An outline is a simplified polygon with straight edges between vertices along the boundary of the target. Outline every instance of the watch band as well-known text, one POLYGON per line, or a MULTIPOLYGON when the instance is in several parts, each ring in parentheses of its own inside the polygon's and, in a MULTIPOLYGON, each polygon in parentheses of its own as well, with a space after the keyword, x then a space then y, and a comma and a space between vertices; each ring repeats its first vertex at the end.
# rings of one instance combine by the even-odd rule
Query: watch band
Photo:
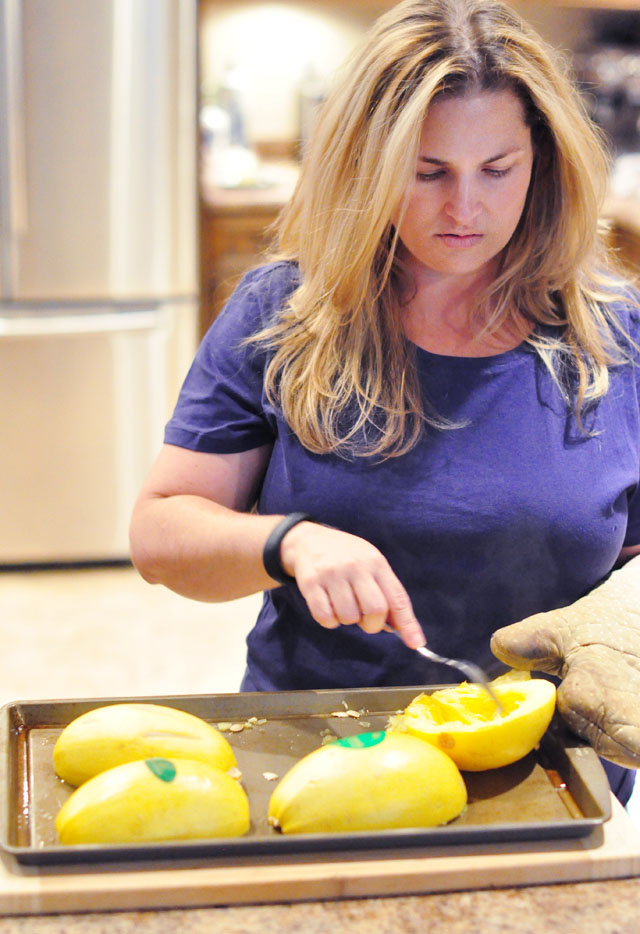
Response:
POLYGON ((280 552, 282 540, 289 530, 297 524, 304 521, 315 521, 309 514, 302 512, 292 512, 278 522, 268 537, 263 550, 263 564, 270 577, 282 584, 295 583, 295 578, 287 573, 282 566, 280 552))

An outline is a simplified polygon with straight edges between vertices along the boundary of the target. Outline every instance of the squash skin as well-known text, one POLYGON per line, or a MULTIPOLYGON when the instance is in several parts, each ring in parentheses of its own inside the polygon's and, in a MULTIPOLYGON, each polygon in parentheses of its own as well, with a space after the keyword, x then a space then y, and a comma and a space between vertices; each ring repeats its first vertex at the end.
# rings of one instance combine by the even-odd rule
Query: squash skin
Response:
POLYGON ((343 832, 437 826, 452 820, 463 811, 467 801, 466 787, 457 767, 445 753, 414 737, 381 731, 350 738, 355 744, 342 740, 320 747, 297 762, 281 780, 271 796, 269 808, 269 822, 284 834, 343 832))
POLYGON ((237 837, 247 832, 250 822, 248 797, 242 786, 226 772, 200 761, 157 758, 126 763, 100 773, 76 789, 58 813, 55 823, 60 842, 64 845, 135 843, 227 837, 237 837))
POLYGON ((236 759, 230 744, 214 726, 191 714, 174 708, 148 703, 124 703, 98 707, 79 716, 66 727, 57 740, 53 753, 54 768, 58 776, 76 787, 101 772, 126 762, 155 757, 195 759, 226 770, 236 767, 236 759))

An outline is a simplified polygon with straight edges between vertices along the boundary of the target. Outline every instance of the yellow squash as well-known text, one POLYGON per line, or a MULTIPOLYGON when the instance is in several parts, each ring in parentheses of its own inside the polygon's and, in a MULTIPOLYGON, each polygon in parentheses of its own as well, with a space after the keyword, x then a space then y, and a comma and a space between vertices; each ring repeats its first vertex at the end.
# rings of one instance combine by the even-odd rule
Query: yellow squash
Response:
POLYGON ((317 749, 300 760, 286 773, 272 794, 269 809, 269 823, 284 833, 343 832, 410 827, 430 827, 446 823, 459 815, 465 807, 467 799, 466 787, 458 769, 451 759, 434 747, 406 734, 391 734, 379 731, 336 741, 317 749))
POLYGON ((509 672, 490 683, 503 708, 503 713, 499 712, 487 692, 479 685, 465 683, 416 697, 400 716, 394 717, 389 726, 390 731, 405 731, 441 749, 449 755, 462 770, 476 771, 502 767, 520 759, 536 747, 548 727, 554 712, 556 693, 554 684, 544 679, 532 679, 528 672, 509 672))
POLYGON ((53 755, 54 767, 58 776, 73 785, 79 785, 101 772, 126 762, 155 757, 195 759, 226 770, 236 766, 235 756, 229 743, 216 728, 192 714, 166 706, 143 703, 124 703, 100 707, 84 713, 70 723, 62 732, 55 745, 53 755))
POLYGON ((243 787, 227 773, 213 766, 194 760, 152 758, 127 763, 100 773, 76 789, 62 807, 55 820, 56 829, 61 843, 66 845, 136 843, 240 836, 249 829, 249 803, 243 787))

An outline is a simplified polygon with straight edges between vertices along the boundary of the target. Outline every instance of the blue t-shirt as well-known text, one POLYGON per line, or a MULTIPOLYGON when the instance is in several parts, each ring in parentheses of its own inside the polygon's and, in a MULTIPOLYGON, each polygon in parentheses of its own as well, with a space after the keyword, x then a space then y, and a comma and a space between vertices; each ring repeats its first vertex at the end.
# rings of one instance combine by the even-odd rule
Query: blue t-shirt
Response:
MULTIPOLYGON (((471 659, 493 672, 503 670, 490 653, 488 640, 495 629, 533 614, 572 603, 609 574, 623 546, 640 544, 640 421, 637 368, 628 363, 612 369, 610 391, 584 416, 588 435, 579 430, 571 411, 538 355, 526 344, 496 356, 460 359, 415 348, 423 393, 439 413, 465 426, 446 430, 426 429, 416 446, 403 456, 384 460, 361 456, 351 460, 308 452, 265 397, 263 377, 268 351, 241 345, 242 339, 272 320, 298 282, 296 265, 281 261, 249 273, 202 341, 166 431, 165 442, 203 452, 232 453, 267 444, 274 446, 257 504, 261 514, 307 511, 319 521, 367 539, 380 549, 408 591, 430 647, 443 654, 471 659)), ((455 680, 449 668, 430 664, 390 634, 365 635, 356 625, 327 631, 313 620, 295 584, 266 591, 259 618, 249 636, 245 689, 272 690, 421 684, 455 680)), ((618 310, 637 341, 640 329, 631 303, 618 310)))

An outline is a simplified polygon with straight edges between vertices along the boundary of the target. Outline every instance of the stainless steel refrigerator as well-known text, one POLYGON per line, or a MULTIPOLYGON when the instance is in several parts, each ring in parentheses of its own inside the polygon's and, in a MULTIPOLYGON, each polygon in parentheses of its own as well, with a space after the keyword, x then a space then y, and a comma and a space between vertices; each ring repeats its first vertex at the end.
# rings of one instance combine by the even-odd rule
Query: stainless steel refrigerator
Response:
POLYGON ((162 429, 193 351, 197 332, 197 190, 196 186, 197 16, 195 0, 2 0, 0 7, 0 565, 119 560, 128 556, 127 527, 135 494, 161 442, 162 429))

